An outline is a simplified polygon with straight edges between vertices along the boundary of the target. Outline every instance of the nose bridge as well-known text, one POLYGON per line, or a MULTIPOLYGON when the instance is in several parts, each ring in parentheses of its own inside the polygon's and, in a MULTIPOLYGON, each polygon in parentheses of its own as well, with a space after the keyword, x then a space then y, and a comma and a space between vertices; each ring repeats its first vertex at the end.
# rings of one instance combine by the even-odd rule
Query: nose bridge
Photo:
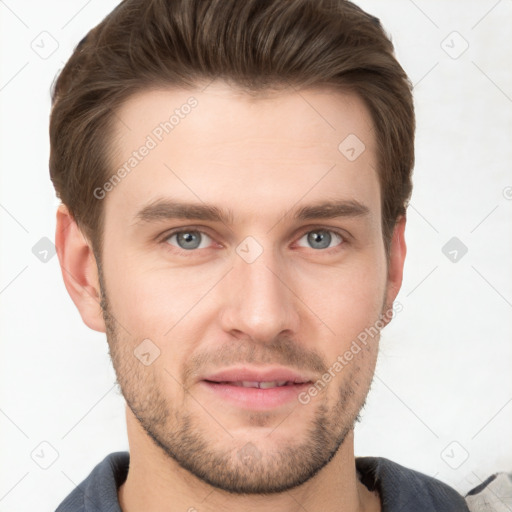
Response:
POLYGON ((296 331, 298 319, 294 295, 290 289, 292 285, 287 282, 286 262, 269 246, 264 248, 262 244, 252 237, 247 237, 237 248, 232 272, 230 274, 228 285, 233 291, 228 292, 229 300, 225 307, 224 315, 225 329, 241 331, 251 337, 262 341, 271 340, 285 330, 296 331))

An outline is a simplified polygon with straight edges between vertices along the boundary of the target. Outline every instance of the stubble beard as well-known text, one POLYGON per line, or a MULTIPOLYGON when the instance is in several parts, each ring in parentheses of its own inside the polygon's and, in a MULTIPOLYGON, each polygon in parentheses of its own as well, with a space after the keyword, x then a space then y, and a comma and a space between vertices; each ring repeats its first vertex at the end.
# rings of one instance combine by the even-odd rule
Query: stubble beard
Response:
MULTIPOLYGON (((291 440, 286 436, 287 441, 273 450, 264 449, 258 439, 242 440, 234 438, 218 421, 215 425, 223 447, 219 447, 212 438, 214 413, 193 414, 177 406, 172 407, 163 392, 163 375, 147 369, 133 354, 133 347, 137 344, 129 339, 122 339, 110 308, 104 285, 102 283, 102 306, 110 354, 116 374, 118 385, 130 409, 148 436, 170 459, 202 481, 214 487, 233 494, 270 494, 283 492, 295 488, 308 481, 330 462, 360 418, 373 379, 374 359, 369 375, 363 375, 360 368, 365 365, 364 354, 360 364, 350 364, 344 379, 339 376, 338 400, 329 406, 325 399, 316 404, 303 405, 298 402, 295 408, 315 406, 315 413, 301 440, 291 440)), ((373 349, 369 346, 362 350, 371 360, 373 349)), ((280 428, 279 422, 287 423, 281 419, 276 422, 275 431, 280 428)), ((253 419, 256 424, 261 417, 256 414, 253 419)), ((318 393, 327 393, 327 388, 318 393)))

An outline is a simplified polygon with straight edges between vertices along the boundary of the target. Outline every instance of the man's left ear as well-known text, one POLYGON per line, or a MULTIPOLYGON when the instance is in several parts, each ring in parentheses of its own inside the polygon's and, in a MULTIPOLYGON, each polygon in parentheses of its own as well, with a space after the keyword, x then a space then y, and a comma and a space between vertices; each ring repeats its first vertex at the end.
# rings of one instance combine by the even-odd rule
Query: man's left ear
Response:
POLYGON ((407 249, 405 241, 405 233, 406 217, 404 216, 399 217, 395 225, 390 246, 390 251, 387 280, 387 290, 385 308, 386 311, 390 309, 401 287, 403 275, 403 271, 407 249))

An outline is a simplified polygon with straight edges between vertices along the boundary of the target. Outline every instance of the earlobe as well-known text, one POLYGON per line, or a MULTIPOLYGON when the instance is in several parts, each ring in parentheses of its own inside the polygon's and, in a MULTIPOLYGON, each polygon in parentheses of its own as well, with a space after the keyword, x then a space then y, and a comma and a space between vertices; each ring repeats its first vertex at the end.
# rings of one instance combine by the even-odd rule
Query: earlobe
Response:
POLYGON ((55 243, 64 283, 85 324, 92 329, 101 332, 106 332, 100 304, 101 296, 97 265, 92 249, 65 205, 60 205, 57 211, 57 217, 55 243))
POLYGON ((400 290, 402 284, 404 263, 405 263, 406 251, 405 234, 406 216, 401 216, 396 222, 390 246, 390 252, 388 269, 387 282, 386 310, 390 309, 394 301, 400 290))

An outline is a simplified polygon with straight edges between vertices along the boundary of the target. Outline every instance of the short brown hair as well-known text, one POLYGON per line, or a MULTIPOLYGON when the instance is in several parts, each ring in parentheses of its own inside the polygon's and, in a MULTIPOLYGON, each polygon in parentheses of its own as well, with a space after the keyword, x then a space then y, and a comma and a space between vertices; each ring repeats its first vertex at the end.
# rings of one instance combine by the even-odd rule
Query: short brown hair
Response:
POLYGON ((414 140, 415 122, 411 82, 394 56, 394 48, 378 20, 347 0, 124 0, 81 40, 53 85, 50 124, 50 173, 57 195, 68 208, 80 228, 91 242, 97 258, 102 252, 103 203, 93 193, 112 173, 112 136, 116 109, 134 93, 157 87, 195 87, 200 83, 218 78, 249 92, 256 93, 286 87, 334 86, 339 91, 356 93, 364 102, 372 116, 377 142, 378 171, 382 201, 383 238, 388 257, 391 237, 398 217, 405 214, 412 190, 411 174, 414 163, 414 140))

